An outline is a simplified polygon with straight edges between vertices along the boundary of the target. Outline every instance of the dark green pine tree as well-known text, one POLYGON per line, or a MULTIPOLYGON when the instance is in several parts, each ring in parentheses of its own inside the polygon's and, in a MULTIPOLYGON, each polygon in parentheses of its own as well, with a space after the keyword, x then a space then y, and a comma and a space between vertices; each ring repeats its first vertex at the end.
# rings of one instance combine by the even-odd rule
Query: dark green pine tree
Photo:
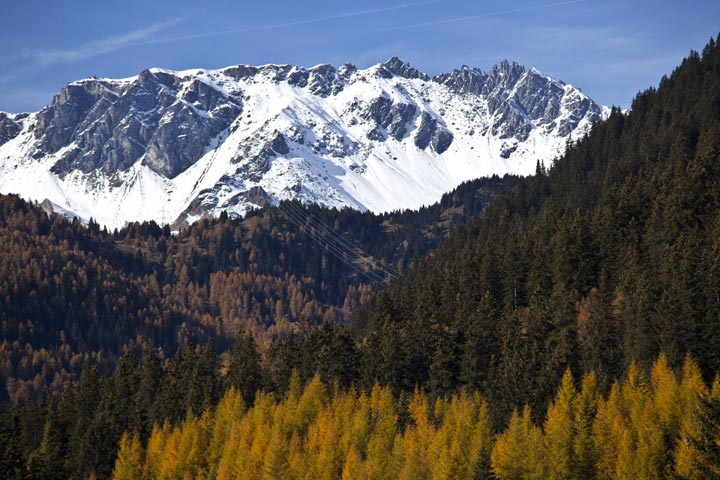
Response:
POLYGON ((607 283, 603 272, 599 287, 591 290, 588 295, 578 302, 577 334, 580 359, 580 370, 584 372, 595 372, 600 388, 604 391, 608 390, 613 382, 622 371, 622 352, 619 345, 620 339, 620 330, 617 324, 617 320, 612 312, 613 295, 607 291, 607 283))
POLYGON ((75 478, 86 478, 91 472, 83 461, 83 443, 86 435, 92 426, 100 401, 101 380, 96 368, 86 363, 81 374, 79 382, 70 388, 65 394, 60 404, 60 413, 66 420, 69 435, 68 446, 68 470, 75 478))
POLYGON ((152 418, 160 425, 166 422, 179 423, 184 419, 188 408, 188 395, 190 379, 197 359, 196 351, 190 346, 185 346, 178 349, 166 368, 166 373, 162 378, 152 408, 152 418))
POLYGON ((26 461, 29 457, 40 445, 43 438, 45 424, 48 417, 49 404, 46 402, 27 400, 21 400, 12 406, 11 417, 14 429, 17 433, 17 440, 21 449, 22 458, 26 461))
POLYGON ((513 408, 527 404, 538 398, 532 396, 537 378, 537 369, 540 361, 537 343, 530 339, 527 332, 528 316, 528 309, 524 308, 514 311, 507 311, 500 315, 500 319, 498 323, 499 335, 499 359, 487 393, 490 401, 493 406, 493 419, 496 425, 502 425, 510 415, 513 408))
POLYGON ((197 361, 195 367, 192 371, 192 376, 187 393, 189 406, 196 415, 200 415, 203 411, 217 404, 219 400, 221 392, 221 381, 219 371, 219 362, 215 344, 211 339, 202 348, 197 357, 197 361))
POLYGON ((16 419, 12 416, 10 411, 4 407, 0 407, 0 478, 11 480, 20 480, 24 474, 24 464, 20 440, 20 434, 16 419))
POLYGON ((305 363, 301 356, 301 336, 293 332, 285 338, 276 340, 271 346, 268 353, 270 367, 267 380, 278 394, 284 394, 290 385, 290 381, 293 370, 297 371, 302 380, 306 380, 308 375, 303 367, 305 363))
POLYGON ((49 412, 44 428, 42 440, 39 447, 35 451, 31 453, 27 461, 26 479, 31 480, 62 480, 68 477, 66 469, 67 449, 68 440, 66 425, 63 425, 57 413, 57 405, 49 405, 49 412))
POLYGON ((459 379, 461 383, 472 389, 486 390, 497 360, 498 341, 497 332, 497 324, 499 316, 495 303, 489 291, 487 291, 474 311, 465 319, 459 319, 458 323, 462 332, 464 332, 464 341, 461 346, 460 373, 459 379))
POLYGON ((159 391, 160 385, 163 375, 163 370, 161 360, 155 351, 148 349, 143 354, 140 366, 138 390, 134 400, 134 409, 133 414, 130 420, 130 430, 139 433, 141 439, 144 441, 149 437, 154 424, 160 424, 162 420, 153 416, 154 412, 153 406, 159 391))
POLYGON ((321 326, 313 330, 310 336, 309 350, 313 355, 314 372, 320 373, 322 380, 329 384, 336 381, 343 387, 348 387, 358 381, 358 372, 359 354, 352 337, 344 326, 324 322, 321 326))
POLYGON ((254 337, 251 332, 245 332, 237 335, 233 348, 232 354, 226 377, 227 385, 235 387, 241 394, 245 403, 249 408, 254 402, 255 396, 258 390, 262 389, 264 385, 260 354, 259 354, 254 337))
POLYGON ((135 407, 134 403, 138 390, 140 375, 140 367, 136 355, 129 350, 122 357, 115 372, 103 381, 100 395, 101 399, 92 422, 83 438, 79 460, 88 472, 94 473, 98 479, 110 478, 113 467, 118 445, 123 432, 128 430, 135 407))
POLYGON ((386 317, 381 320, 374 319, 369 334, 363 339, 361 363, 361 382, 364 387, 371 388, 375 381, 391 387, 395 393, 399 393, 407 382, 407 372, 412 369, 418 369, 422 374, 423 364, 414 363, 406 353, 407 333, 403 331, 402 326, 386 317))
POLYGON ((549 397, 553 395, 561 381, 564 373, 568 369, 577 372, 579 361, 578 356, 576 312, 575 303, 576 294, 567 290, 563 284, 556 283, 550 296, 548 317, 549 331, 545 337, 541 365, 541 378, 538 385, 543 396, 549 397))
POLYGON ((160 383, 152 410, 152 417, 156 423, 161 424, 167 421, 171 423, 179 423, 185 418, 189 409, 197 414, 203 411, 207 395, 216 396, 219 388, 215 382, 211 381, 204 385, 208 379, 219 379, 217 355, 212 347, 210 351, 206 347, 202 352, 199 346, 187 345, 178 349, 168 366, 166 373, 160 383), (211 390, 205 392, 205 385, 211 390), (214 373, 210 372, 214 365, 214 373))
POLYGON ((428 390, 432 395, 441 396, 445 396, 454 391, 458 384, 458 379, 460 372, 460 358, 461 354, 457 339, 457 335, 451 329, 439 327, 439 331, 436 335, 437 340, 428 370, 428 377, 427 386, 428 390))

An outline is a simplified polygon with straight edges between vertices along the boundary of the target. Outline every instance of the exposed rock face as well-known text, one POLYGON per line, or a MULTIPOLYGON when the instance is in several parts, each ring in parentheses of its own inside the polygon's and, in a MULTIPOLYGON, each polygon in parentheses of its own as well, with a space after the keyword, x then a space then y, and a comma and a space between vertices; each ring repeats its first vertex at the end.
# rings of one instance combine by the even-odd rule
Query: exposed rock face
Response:
POLYGON ((457 69, 450 73, 443 73, 433 78, 433 81, 444 84, 458 93, 479 95, 482 91, 487 75, 477 68, 473 68, 463 65, 459 70, 457 69))
POLYGON ((21 126, 12 118, 6 114, 0 111, 0 145, 1 145, 14 138, 19 134, 21 130, 21 126))
POLYGON ((409 79, 420 79, 426 81, 430 78, 424 73, 410 66, 410 64, 402 61, 398 57, 394 56, 382 65, 391 73, 398 76, 409 79))
POLYGON ((415 137, 415 145, 419 148, 424 150, 430 145, 436 153, 441 154, 447 150, 453 140, 452 133, 443 128, 438 126, 438 121, 423 111, 420 124, 415 137))
POLYGON ((269 171, 271 158, 280 155, 287 155, 290 151, 284 135, 275 129, 269 136, 263 136, 254 141, 243 144, 238 149, 232 161, 239 165, 235 171, 235 174, 251 181, 258 182, 269 171))
POLYGON ((50 205, 111 226, 121 226, 127 220, 188 221, 225 210, 238 215, 251 207, 293 198, 339 207, 369 208, 376 211, 415 207, 432 202, 462 181, 486 174, 533 173, 538 159, 549 163, 570 140, 581 137, 604 111, 578 89, 506 60, 486 72, 465 66, 432 78, 394 56, 386 62, 360 71, 349 63, 336 68, 326 63, 310 68, 289 65, 233 66, 218 70, 190 70, 182 72, 149 69, 132 78, 118 80, 91 78, 71 83, 61 90, 49 106, 37 113, 17 115, 0 113, 0 192, 16 192, 41 201, 49 194, 50 205))
POLYGON ((364 113, 364 118, 371 120, 375 123, 375 127, 368 134, 368 138, 372 140, 383 141, 386 139, 383 129, 390 135, 397 140, 401 140, 407 133, 407 128, 406 123, 412 119, 416 111, 415 105, 398 103, 400 104, 396 104, 390 99, 386 97, 379 97, 370 103, 364 113))
POLYGON ((256 75, 258 71, 258 68, 254 66, 244 65, 239 65, 234 67, 228 67, 220 71, 223 73, 223 74, 236 80, 244 80, 252 77, 256 75))
POLYGON ((514 62, 503 61, 486 73, 478 69, 465 66, 458 70, 434 77, 433 81, 441 83, 461 94, 479 95, 486 98, 489 112, 494 118, 491 128, 492 134, 504 139, 515 138, 520 141, 526 140, 533 128, 541 127, 549 132, 556 128, 561 135, 568 135, 575 130, 583 119, 590 117, 597 118, 601 112, 600 107, 587 97, 561 82, 545 76, 533 68, 529 70, 514 62), (563 109, 570 113, 566 117, 562 115, 563 109))
POLYGON ((312 94, 323 97, 327 97, 338 93, 342 88, 342 82, 338 76, 336 69, 331 65, 324 64, 313 68, 309 71, 309 89, 312 94))
POLYGON ((41 111, 35 132, 42 152, 55 154, 61 147, 72 146, 56 162, 51 171, 61 176, 75 170, 89 173, 98 169, 108 174, 127 169, 140 159, 155 172, 172 178, 194 163, 203 153, 210 140, 224 130, 243 111, 241 98, 227 95, 197 78, 184 82, 174 75, 159 71, 146 70, 138 76, 136 81, 126 85, 98 80, 88 80, 68 85, 55 98, 51 106, 41 111))

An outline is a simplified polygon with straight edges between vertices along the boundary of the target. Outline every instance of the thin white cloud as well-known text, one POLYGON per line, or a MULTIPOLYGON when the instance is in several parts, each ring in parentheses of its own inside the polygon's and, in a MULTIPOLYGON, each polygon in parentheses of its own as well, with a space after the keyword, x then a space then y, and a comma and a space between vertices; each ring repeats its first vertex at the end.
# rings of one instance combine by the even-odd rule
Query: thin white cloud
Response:
POLYGON ((46 67, 58 63, 68 63, 86 59, 125 48, 134 45, 151 43, 153 35, 166 30, 186 19, 188 17, 176 17, 164 21, 155 23, 146 27, 121 34, 87 42, 76 47, 65 49, 34 49, 22 51, 15 55, 0 60, 0 64, 6 64, 24 61, 29 61, 36 67, 46 67))
POLYGON ((565 1, 551 3, 533 6, 523 7, 512 9, 473 15, 469 15, 433 20, 411 24, 397 25, 387 30, 397 30, 417 28, 441 25, 483 19, 491 17, 500 16, 556 7, 561 6, 588 2, 590 0, 569 0, 565 1))
MULTIPOLYGON (((391 6, 343 12, 322 16, 278 23, 252 25, 231 29, 199 32, 167 37, 159 37, 155 34, 165 31, 188 18, 188 16, 177 17, 122 34, 101 39, 90 41, 73 48, 63 49, 31 49, 20 52, 12 56, 0 59, 0 65, 5 65, 26 62, 25 67, 28 71, 33 68, 44 67, 59 63, 69 63, 83 60, 129 47, 168 43, 240 33, 248 33, 269 30, 273 30, 320 23, 336 20, 367 16, 434 4, 442 3, 447 0, 423 0, 391 6)), ((13 74, 5 77, 0 77, 0 84, 18 76, 19 70, 13 74)))
MULTIPOLYGON (((157 39, 147 42, 148 43, 169 43, 188 40, 241 33, 249 33, 269 30, 273 30, 322 23, 330 21, 373 15, 395 11, 416 7, 432 5, 444 2, 446 0, 426 0, 428 1, 411 2, 393 6, 351 11, 323 16, 278 23, 255 25, 248 26, 232 29, 201 32, 157 39)), ((587 1, 585 0, 575 0, 578 1, 587 1)))

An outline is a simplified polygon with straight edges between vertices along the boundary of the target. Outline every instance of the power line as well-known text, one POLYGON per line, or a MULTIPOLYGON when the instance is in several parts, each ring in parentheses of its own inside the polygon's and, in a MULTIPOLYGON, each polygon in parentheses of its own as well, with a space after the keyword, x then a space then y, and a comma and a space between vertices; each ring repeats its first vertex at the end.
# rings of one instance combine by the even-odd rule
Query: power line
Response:
POLYGON ((377 259, 363 250, 362 248, 354 244, 343 235, 336 231, 324 222, 318 217, 308 211, 308 218, 326 232, 337 241, 342 244, 353 250, 361 253, 363 257, 367 257, 371 258, 374 267, 381 270, 395 280, 400 276, 400 272, 396 270, 392 266, 381 259, 377 259))
MULTIPOLYGON (((362 269, 357 265, 361 263, 374 265, 370 262, 360 258, 360 253, 366 254, 360 248, 354 246, 342 238, 339 239, 336 232, 325 225, 318 219, 311 219, 306 211, 291 202, 283 202, 278 208, 291 222, 307 233, 310 238, 322 248, 330 253, 343 263, 362 276, 375 283, 382 285, 387 284, 387 279, 374 270, 370 269, 362 269)), ((397 278, 396 276, 388 275, 392 278, 397 278)))
POLYGON ((376 269, 380 270, 386 275, 393 279, 399 278, 400 273, 390 266, 385 264, 380 260, 375 259, 374 257, 366 252, 360 247, 352 243, 312 213, 308 212, 296 205, 290 205, 294 208, 296 213, 302 216, 305 215, 310 224, 319 230, 319 233, 324 236, 330 237, 329 239, 334 244, 342 248, 359 261, 361 257, 364 263, 369 263, 376 269), (368 258, 372 261, 367 260, 368 258))
POLYGON ((320 245, 320 247, 326 250, 359 274, 380 285, 384 284, 385 280, 378 274, 371 270, 364 270, 359 268, 356 262, 356 254, 348 251, 330 242, 325 238, 318 234, 316 230, 312 228, 307 228, 302 217, 300 217, 286 209, 283 213, 301 229, 305 230, 311 239, 320 245))
POLYGON ((344 263, 357 272, 375 282, 380 284, 384 283, 384 279, 375 272, 371 270, 364 271, 357 266, 357 254, 347 249, 335 244, 324 237, 314 228, 308 228, 305 224, 305 218, 300 214, 294 211, 288 210, 284 210, 285 215, 302 229, 304 229, 309 236, 324 249, 326 249, 344 263))
POLYGON ((354 262, 346 257, 346 252, 335 248, 331 245, 326 243, 326 241, 317 235, 314 231, 306 229, 305 225, 301 218, 297 217, 295 213, 288 210, 280 209, 285 216, 289 220, 299 228, 306 231, 310 239, 321 245, 321 248, 326 249, 343 263, 361 275, 376 283, 382 283, 367 272, 360 270, 354 262))
POLYGON ((373 267, 381 271, 388 276, 395 280, 401 275, 394 267, 380 259, 375 258, 353 243, 341 234, 324 222, 320 218, 296 205, 289 203, 285 204, 294 209, 295 213, 305 216, 311 225, 318 229, 320 234, 327 236, 331 240, 357 257, 361 256, 365 259, 372 259, 365 263, 371 263, 373 267))

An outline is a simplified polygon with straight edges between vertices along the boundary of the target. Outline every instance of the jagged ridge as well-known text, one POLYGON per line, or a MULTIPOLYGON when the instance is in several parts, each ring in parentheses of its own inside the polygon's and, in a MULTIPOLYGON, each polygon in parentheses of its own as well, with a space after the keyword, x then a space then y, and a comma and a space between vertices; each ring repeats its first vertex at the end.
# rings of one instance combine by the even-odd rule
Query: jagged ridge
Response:
POLYGON ((151 68, 134 77, 119 80, 91 78, 73 82, 62 89, 47 108, 31 115, 0 115, 0 192, 17 193, 41 201, 45 199, 84 218, 94 217, 103 225, 120 226, 129 220, 192 221, 206 214, 241 214, 253 206, 293 198, 325 205, 382 211, 416 207, 433 202, 462 181, 490 174, 532 174, 538 161, 548 164, 562 151, 568 139, 578 139, 604 111, 578 89, 506 60, 486 72, 468 66, 432 78, 395 57, 362 71, 352 65, 303 67, 287 65, 237 66, 216 70, 171 71, 151 68))

